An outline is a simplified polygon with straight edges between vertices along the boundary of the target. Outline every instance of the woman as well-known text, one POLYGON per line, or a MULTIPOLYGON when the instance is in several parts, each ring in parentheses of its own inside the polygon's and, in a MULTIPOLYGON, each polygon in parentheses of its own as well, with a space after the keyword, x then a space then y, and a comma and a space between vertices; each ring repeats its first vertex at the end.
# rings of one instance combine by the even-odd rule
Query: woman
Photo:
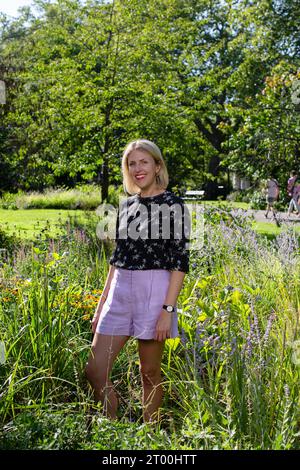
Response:
POLYGON ((292 171, 290 174, 290 178, 288 179, 288 183, 287 188, 289 197, 291 197, 291 198, 288 209, 287 216, 289 217, 293 211, 294 209, 297 213, 298 216, 300 213, 299 197, 300 191, 300 186, 297 182, 298 176, 296 172, 292 171))
POLYGON ((106 282, 92 322, 92 331, 95 333, 86 369, 86 376, 94 391, 96 401, 102 402, 105 415, 112 419, 116 419, 118 401, 110 379, 111 370, 118 354, 131 336, 137 339, 143 390, 143 417, 145 422, 156 420, 163 393, 161 382, 161 363, 165 339, 178 336, 176 303, 188 268, 189 259, 187 246, 190 224, 189 215, 181 199, 166 189, 168 184, 168 173, 159 148, 153 143, 147 140, 138 140, 130 143, 125 149, 122 160, 123 184, 126 193, 133 195, 124 201, 118 212, 116 238, 116 247, 110 261, 110 267, 106 282))

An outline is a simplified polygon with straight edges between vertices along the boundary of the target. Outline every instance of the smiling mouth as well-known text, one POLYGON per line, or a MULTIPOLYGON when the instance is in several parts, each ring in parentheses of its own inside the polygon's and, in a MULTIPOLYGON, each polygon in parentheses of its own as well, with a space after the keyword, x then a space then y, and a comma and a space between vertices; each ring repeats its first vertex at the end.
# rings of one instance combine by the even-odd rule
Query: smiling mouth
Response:
POLYGON ((138 175, 134 177, 138 180, 141 180, 145 178, 146 175, 138 175))

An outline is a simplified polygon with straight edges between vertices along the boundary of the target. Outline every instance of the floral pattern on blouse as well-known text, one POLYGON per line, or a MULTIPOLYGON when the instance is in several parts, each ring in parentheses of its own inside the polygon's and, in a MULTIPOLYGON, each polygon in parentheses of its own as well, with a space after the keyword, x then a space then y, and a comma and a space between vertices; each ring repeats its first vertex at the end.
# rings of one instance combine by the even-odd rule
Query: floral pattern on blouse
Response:
POLYGON ((137 194, 126 199, 118 210, 116 228, 116 247, 109 261, 111 265, 121 268, 135 270, 160 269, 182 271, 187 273, 189 269, 189 254, 188 245, 190 233, 190 215, 181 198, 167 190, 157 196, 143 197, 137 194))

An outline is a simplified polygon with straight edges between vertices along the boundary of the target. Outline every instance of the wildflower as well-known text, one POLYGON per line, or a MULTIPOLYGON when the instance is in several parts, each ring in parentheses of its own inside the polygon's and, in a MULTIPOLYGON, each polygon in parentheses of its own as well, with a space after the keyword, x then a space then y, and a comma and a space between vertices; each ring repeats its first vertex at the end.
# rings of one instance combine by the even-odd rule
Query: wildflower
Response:
POLYGON ((260 331, 259 329, 258 318, 255 312, 253 304, 251 304, 251 308, 253 316, 253 323, 255 331, 256 339, 258 344, 262 343, 261 342, 260 331))
POLYGON ((267 325, 264 336, 263 341, 263 347, 265 348, 267 345, 271 329, 273 323, 276 317, 275 311, 274 313, 273 311, 269 317, 267 325))
POLYGON ((183 347, 184 346, 185 348, 188 342, 188 339, 184 329, 182 327, 182 329, 180 337, 183 347))
POLYGON ((100 295, 102 294, 102 290, 100 290, 94 289, 92 292, 93 294, 100 295))
POLYGON ((231 355, 235 353, 237 349, 237 339, 236 337, 232 337, 231 342, 229 347, 229 351, 231 354, 231 355))
POLYGON ((86 312, 82 317, 83 320, 88 321, 90 320, 94 313, 93 311, 89 312, 86 312))
POLYGON ((6 356, 5 343, 2 341, 0 341, 0 364, 5 364, 6 360, 6 356))
POLYGON ((283 388, 284 390, 284 394, 286 398, 289 398, 290 394, 290 390, 288 385, 286 383, 283 388))
POLYGON ((247 338, 246 342, 245 353, 249 360, 249 358, 251 358, 253 350, 253 340, 255 336, 254 325, 255 324, 251 322, 251 320, 249 320, 250 322, 250 329, 247 338))
POLYGON ((234 287, 230 285, 229 285, 225 287, 225 291, 229 292, 234 290, 234 287))

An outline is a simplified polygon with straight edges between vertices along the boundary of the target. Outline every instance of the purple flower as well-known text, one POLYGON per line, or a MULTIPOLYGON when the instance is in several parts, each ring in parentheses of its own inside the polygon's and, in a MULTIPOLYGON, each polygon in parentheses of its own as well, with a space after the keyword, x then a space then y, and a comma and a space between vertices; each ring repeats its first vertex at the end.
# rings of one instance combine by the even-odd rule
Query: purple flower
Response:
POLYGON ((286 398, 289 398, 290 394, 290 390, 288 385, 286 383, 283 388, 284 389, 284 393, 286 398))
POLYGON ((276 318, 276 315, 274 311, 273 311, 270 316, 269 316, 267 325, 263 339, 263 348, 266 348, 267 346, 270 333, 272 326, 273 323, 276 318))
POLYGON ((253 340, 255 336, 254 325, 250 320, 250 329, 248 334, 246 343, 245 352, 246 356, 250 359, 252 357, 253 349, 253 340))

